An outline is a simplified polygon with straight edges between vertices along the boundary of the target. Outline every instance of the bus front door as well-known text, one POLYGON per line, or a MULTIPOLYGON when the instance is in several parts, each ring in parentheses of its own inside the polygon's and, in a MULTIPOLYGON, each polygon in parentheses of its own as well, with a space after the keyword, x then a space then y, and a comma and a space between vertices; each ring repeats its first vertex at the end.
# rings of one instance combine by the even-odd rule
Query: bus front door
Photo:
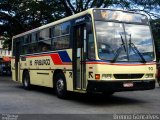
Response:
POLYGON ((20 42, 16 42, 15 45, 15 77, 16 81, 19 81, 19 68, 20 70, 19 66, 20 52, 20 42))
POLYGON ((86 66, 85 62, 86 58, 86 29, 85 25, 81 25, 79 26, 75 26, 74 29, 73 51, 73 77, 74 89, 77 90, 85 90, 86 88, 86 66))

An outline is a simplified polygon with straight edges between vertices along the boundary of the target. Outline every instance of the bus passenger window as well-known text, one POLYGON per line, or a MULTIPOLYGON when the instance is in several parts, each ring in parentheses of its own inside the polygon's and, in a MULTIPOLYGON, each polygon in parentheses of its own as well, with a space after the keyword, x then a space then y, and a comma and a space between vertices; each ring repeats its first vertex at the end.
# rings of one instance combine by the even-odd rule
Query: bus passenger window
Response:
POLYGON ((51 40, 46 40, 42 41, 39 41, 38 46, 40 52, 43 52, 50 51, 51 47, 51 40))
POLYGON ((95 51, 94 38, 93 34, 89 34, 88 37, 88 43, 89 41, 88 46, 88 57, 91 59, 95 59, 95 51))
POLYGON ((25 44, 22 48, 22 54, 26 54, 29 53, 28 50, 28 46, 26 45, 25 44))
POLYGON ((30 35, 25 35, 24 38, 24 44, 26 44, 30 43, 30 35))
POLYGON ((39 40, 46 40, 50 38, 50 29, 48 28, 41 30, 39 34, 39 40))
POLYGON ((37 44, 36 43, 32 43, 30 46, 30 50, 32 53, 36 53, 37 51, 37 44))
POLYGON ((32 33, 31 36, 31 42, 33 43, 37 42, 37 33, 32 33))
POLYGON ((61 34, 64 35, 69 34, 70 26, 70 22, 65 22, 67 23, 63 23, 61 26, 61 34))
POLYGON ((54 27, 54 37, 62 35, 61 34, 61 27, 62 26, 58 25, 54 27))

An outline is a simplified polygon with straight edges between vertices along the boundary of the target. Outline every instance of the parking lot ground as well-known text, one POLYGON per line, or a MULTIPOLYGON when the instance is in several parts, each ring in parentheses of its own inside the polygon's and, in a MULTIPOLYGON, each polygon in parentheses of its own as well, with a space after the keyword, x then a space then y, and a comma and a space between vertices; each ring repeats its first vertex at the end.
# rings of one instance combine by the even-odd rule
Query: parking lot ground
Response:
POLYGON ((70 93, 69 99, 65 100, 59 99, 54 93, 53 89, 49 88, 41 87, 34 86, 31 91, 24 90, 21 84, 11 81, 11 77, 0 77, 0 113, 3 114, 11 114, 9 113, 18 114, 93 114, 121 114, 119 113, 126 114, 137 114, 141 113, 146 114, 156 114, 160 113, 160 88, 157 84, 155 89, 153 90, 142 91, 122 92, 118 92, 114 94, 111 96, 105 96, 100 94, 92 95, 94 96, 89 96, 85 94, 74 93, 70 93))

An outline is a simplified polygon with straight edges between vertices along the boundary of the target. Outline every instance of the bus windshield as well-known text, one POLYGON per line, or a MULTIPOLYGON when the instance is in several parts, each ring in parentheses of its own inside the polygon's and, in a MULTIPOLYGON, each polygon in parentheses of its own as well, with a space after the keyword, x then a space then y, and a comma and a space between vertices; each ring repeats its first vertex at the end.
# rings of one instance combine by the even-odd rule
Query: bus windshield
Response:
POLYGON ((95 25, 96 29, 98 54, 100 59, 107 60, 113 62, 121 62, 125 61, 134 62, 144 62, 153 61, 154 57, 154 53, 153 42, 150 29, 148 25, 143 25, 133 24, 113 22, 99 21, 95 21, 95 25))

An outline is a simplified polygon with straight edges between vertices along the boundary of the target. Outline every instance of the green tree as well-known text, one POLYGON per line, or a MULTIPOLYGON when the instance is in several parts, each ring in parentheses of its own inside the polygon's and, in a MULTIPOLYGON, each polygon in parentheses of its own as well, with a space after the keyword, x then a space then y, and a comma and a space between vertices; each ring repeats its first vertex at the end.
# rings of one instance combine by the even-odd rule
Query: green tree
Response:
POLYGON ((66 16, 72 15, 73 14, 78 13, 87 9, 92 8, 101 8, 99 7, 103 8, 112 7, 117 7, 128 8, 129 6, 129 2, 126 0, 61 0, 61 2, 63 5, 65 9, 66 16))
POLYGON ((62 5, 57 5, 57 2, 51 1, 46 1, 28 0, 4 0, 4 1, 0 3, 0 36, 5 36, 8 38, 9 42, 8 41, 4 43, 11 44, 11 38, 15 35, 26 31, 40 26, 47 23, 52 22, 65 16, 64 14, 64 10, 62 5))

